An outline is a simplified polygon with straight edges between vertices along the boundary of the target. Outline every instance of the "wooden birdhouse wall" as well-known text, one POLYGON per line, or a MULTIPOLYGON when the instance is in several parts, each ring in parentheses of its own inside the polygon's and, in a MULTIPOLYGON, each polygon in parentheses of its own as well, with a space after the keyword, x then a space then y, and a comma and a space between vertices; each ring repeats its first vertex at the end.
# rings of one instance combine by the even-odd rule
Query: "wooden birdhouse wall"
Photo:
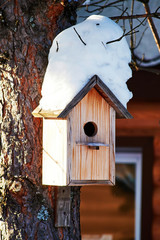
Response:
POLYGON ((92 88, 84 98, 73 109, 68 116, 68 146, 70 159, 69 160, 70 164, 69 167, 70 177, 70 181, 72 185, 77 184, 105 183, 112 184, 115 182, 114 176, 115 164, 114 160, 115 154, 115 111, 104 99, 97 91, 95 88, 92 88), (85 131, 85 127, 88 123, 88 131, 86 135, 85 131), (94 143, 98 147, 91 146, 87 146, 94 143), (95 133, 93 130, 95 126, 95 133))
POLYGON ((115 180, 114 172, 115 170, 115 164, 114 160, 115 154, 115 111, 104 99, 97 91, 94 87, 86 95, 72 110, 65 119, 61 120, 57 119, 44 119, 43 124, 43 155, 42 176, 43 184, 50 185, 56 185, 60 186, 67 185, 72 185, 97 184, 101 183, 114 184, 115 180), (86 123, 89 123, 89 127, 85 129, 86 123), (95 143, 95 147, 91 145, 95 143))
POLYGON ((67 184, 67 178, 66 180, 67 172, 67 120, 49 119, 45 119, 44 117, 43 122, 43 150, 42 171, 42 183, 45 185, 52 185, 63 186, 67 184))

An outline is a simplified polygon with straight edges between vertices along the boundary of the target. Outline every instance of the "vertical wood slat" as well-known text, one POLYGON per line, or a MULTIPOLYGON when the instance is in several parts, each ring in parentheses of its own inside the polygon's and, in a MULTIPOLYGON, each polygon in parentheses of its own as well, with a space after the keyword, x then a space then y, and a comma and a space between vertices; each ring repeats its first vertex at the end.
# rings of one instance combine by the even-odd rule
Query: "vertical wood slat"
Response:
POLYGON ((42 183, 45 185, 53 185, 62 186, 67 184, 67 180, 66 176, 67 172, 67 122, 68 121, 64 120, 43 119, 43 150, 42 171, 42 183))
POLYGON ((71 207, 71 188, 69 187, 59 187, 58 189, 57 198, 56 211, 55 226, 58 227, 70 227, 71 213, 70 215, 71 207))

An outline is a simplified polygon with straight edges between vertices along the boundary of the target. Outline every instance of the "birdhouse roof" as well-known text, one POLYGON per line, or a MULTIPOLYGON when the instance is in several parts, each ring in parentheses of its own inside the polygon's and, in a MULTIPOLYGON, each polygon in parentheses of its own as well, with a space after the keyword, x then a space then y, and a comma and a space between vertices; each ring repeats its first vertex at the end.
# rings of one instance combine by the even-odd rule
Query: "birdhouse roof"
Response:
POLYGON ((116 112, 116 118, 125 118, 129 119, 133 117, 131 115, 127 110, 117 98, 113 93, 100 78, 96 75, 94 75, 89 81, 79 92, 67 105, 64 109, 60 110, 52 111, 48 110, 44 110, 39 106, 34 110, 32 114, 36 117, 53 118, 66 118, 67 116, 70 112, 84 97, 92 88, 95 88, 99 94, 103 97, 108 104, 113 107, 113 108, 116 112))

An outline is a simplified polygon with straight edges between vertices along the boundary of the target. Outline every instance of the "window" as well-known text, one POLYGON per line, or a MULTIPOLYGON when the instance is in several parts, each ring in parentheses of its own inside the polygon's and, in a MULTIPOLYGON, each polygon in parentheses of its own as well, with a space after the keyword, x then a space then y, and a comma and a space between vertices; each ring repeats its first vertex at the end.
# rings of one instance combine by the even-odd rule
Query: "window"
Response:
MULTIPOLYGON (((117 185, 120 185, 120 189, 121 188, 125 187, 125 195, 122 190, 122 193, 125 197, 128 202, 128 206, 134 210, 133 214, 134 215, 129 217, 131 221, 131 217, 134 221, 130 227, 128 225, 128 228, 132 229, 132 237, 128 238, 126 238, 127 239, 131 239, 140 240, 141 232, 141 199, 142 179, 142 153, 127 153, 123 152, 121 153, 117 153, 116 158, 116 175, 117 185)), ((128 217, 129 215, 129 210, 128 212, 128 217)), ((124 235, 123 239, 125 239, 124 235)))

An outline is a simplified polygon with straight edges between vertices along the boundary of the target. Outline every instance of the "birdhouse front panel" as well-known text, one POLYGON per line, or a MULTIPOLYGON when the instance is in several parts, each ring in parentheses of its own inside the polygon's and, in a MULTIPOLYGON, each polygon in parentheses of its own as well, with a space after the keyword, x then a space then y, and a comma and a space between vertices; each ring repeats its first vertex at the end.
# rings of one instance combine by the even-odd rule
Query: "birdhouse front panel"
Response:
POLYGON ((67 139, 69 161, 68 166, 70 174, 69 175, 69 179, 70 185, 78 184, 80 185, 93 183, 103 183, 114 184, 114 173, 115 137, 115 111, 104 99, 97 91, 94 87, 87 94, 72 110, 69 114, 67 118, 68 124, 68 141, 67 139))

